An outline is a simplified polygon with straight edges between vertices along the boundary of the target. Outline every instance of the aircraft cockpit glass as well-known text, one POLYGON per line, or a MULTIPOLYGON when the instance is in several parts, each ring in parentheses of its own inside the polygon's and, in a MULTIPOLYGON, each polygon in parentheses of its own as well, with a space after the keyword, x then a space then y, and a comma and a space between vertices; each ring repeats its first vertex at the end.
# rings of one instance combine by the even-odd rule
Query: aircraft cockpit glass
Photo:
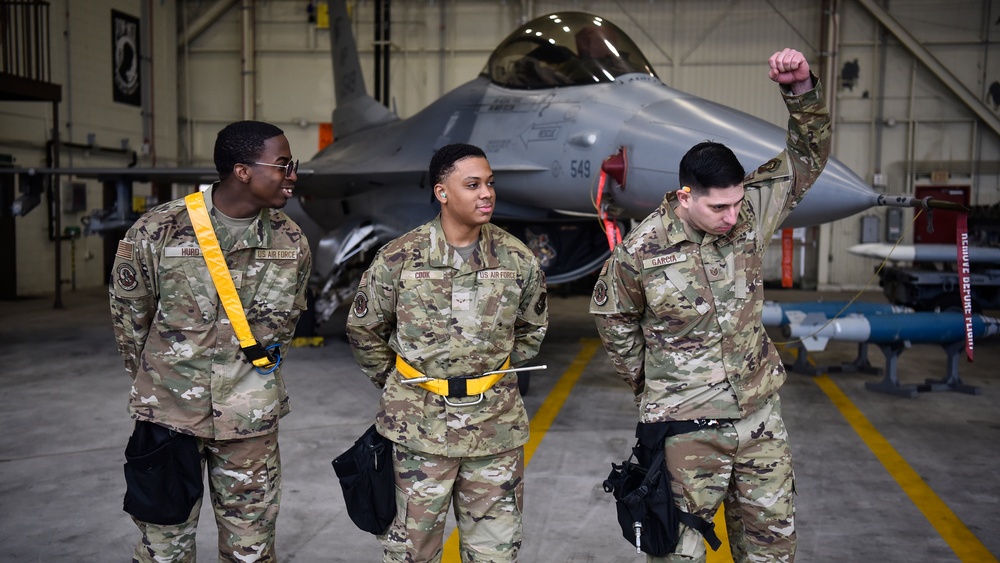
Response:
POLYGON ((565 12, 540 17, 526 24, 507 37, 492 54, 483 72, 496 84, 512 88, 527 89, 614 82, 618 76, 630 73, 640 73, 657 76, 648 61, 631 39, 618 28, 600 17, 578 12, 565 12))

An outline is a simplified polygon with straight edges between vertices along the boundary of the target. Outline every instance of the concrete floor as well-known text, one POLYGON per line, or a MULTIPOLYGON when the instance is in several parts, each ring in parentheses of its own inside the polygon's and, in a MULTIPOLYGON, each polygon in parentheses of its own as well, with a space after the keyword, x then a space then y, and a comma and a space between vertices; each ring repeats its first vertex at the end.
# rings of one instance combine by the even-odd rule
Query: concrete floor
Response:
MULTIPOLYGON (((912 400, 866 391, 864 383, 880 381, 881 375, 834 373, 829 378, 846 398, 835 403, 822 388, 823 379, 792 372, 781 393, 795 457, 798 498, 799 562, 995 562, 1000 548, 1000 338, 976 341, 976 363, 959 365, 962 381, 981 387, 977 396, 945 392, 925 393, 912 400), (849 421, 872 425, 863 433, 855 432, 849 421), (841 414, 854 407, 864 416, 841 414)), ((77 562, 128 561, 139 534, 121 507, 123 450, 132 426, 125 409, 129 383, 114 346, 105 292, 92 290, 64 293, 64 309, 54 309, 51 297, 0 303, 0 428, 5 429, 0 448, 0 561, 77 562)), ((527 466, 523 562, 642 562, 619 535, 611 496, 600 487, 612 461, 620 461, 631 445, 636 413, 627 388, 616 376, 600 348, 589 360, 527 466)), ((280 424, 285 487, 277 538, 281 561, 380 561, 380 547, 374 538, 354 528, 347 515, 330 461, 370 425, 378 393, 357 368, 344 340, 342 316, 325 330, 326 346, 291 350, 284 370, 293 410, 280 424)), ((532 416, 596 334, 587 311, 587 297, 551 297, 551 326, 538 361, 550 367, 534 373, 526 402, 532 416)), ((903 383, 919 383, 945 374, 945 354, 939 346, 917 344, 900 356, 899 375, 903 383)), ((834 343, 811 357, 820 365, 838 365, 857 356, 856 344, 834 343)), ((214 561, 214 524, 205 504, 198 542, 203 561, 214 561)), ((780 301, 817 300, 817 293, 770 291, 767 298, 780 301)), ((873 349, 870 358, 875 367, 884 365, 882 354, 873 349)), ((881 301, 881 295, 869 292, 863 299, 881 301)), ((843 299, 845 294, 824 294, 827 300, 843 299)))

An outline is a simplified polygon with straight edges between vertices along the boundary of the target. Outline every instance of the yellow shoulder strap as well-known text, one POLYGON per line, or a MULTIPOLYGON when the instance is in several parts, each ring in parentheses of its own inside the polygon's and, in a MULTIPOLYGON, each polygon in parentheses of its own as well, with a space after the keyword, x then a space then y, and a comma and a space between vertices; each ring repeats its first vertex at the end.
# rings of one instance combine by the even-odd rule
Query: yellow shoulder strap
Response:
POLYGON ((257 368, 272 368, 280 362, 280 354, 277 360, 257 342, 250 329, 246 316, 218 241, 205 204, 205 197, 209 197, 206 192, 195 192, 185 197, 185 201, 199 245, 222 303, 234 329, 242 350, 257 368))

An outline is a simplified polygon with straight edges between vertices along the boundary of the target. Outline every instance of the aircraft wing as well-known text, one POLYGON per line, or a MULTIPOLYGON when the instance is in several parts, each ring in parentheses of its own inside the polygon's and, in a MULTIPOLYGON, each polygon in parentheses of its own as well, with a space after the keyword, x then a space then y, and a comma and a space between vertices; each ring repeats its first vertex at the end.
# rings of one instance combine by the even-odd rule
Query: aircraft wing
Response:
MULTIPOLYGON (((381 147, 354 142, 342 143, 337 141, 300 168, 296 185, 297 194, 312 198, 337 198, 357 195, 358 190, 390 186, 403 188, 427 187, 428 164, 435 148, 431 146, 416 148, 401 142, 394 142, 394 135, 390 133, 381 142, 381 147)), ((507 162, 498 162, 491 168, 498 177, 505 173, 543 172, 549 168, 530 162, 507 162)))

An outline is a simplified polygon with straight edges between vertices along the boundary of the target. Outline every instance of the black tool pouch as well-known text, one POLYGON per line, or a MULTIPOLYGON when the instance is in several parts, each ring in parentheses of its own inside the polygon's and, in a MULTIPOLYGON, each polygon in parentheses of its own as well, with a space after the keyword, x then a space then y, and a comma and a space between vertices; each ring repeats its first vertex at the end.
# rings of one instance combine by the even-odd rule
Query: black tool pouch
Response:
POLYGON ((124 471, 127 486, 122 509, 140 521, 162 525, 176 525, 187 521, 194 506, 203 494, 201 457, 196 437, 175 432, 154 423, 138 421, 126 447, 124 471))
POLYGON ((620 464, 612 464, 612 470, 603 484, 604 490, 614 495, 618 520, 624 538, 641 551, 653 556, 664 556, 674 552, 680 537, 680 523, 698 530, 715 551, 721 544, 714 531, 713 523, 684 512, 677 507, 670 485, 670 475, 664 464, 664 439, 669 435, 675 435, 695 430, 697 426, 684 422, 662 422, 658 423, 638 423, 636 430, 637 444, 633 447, 631 456, 620 464))
POLYGON ((342 489, 348 514, 358 528, 376 535, 381 535, 386 531, 396 515, 395 484, 392 466, 392 442, 378 434, 373 424, 356 442, 353 446, 333 460, 332 464, 342 489))

